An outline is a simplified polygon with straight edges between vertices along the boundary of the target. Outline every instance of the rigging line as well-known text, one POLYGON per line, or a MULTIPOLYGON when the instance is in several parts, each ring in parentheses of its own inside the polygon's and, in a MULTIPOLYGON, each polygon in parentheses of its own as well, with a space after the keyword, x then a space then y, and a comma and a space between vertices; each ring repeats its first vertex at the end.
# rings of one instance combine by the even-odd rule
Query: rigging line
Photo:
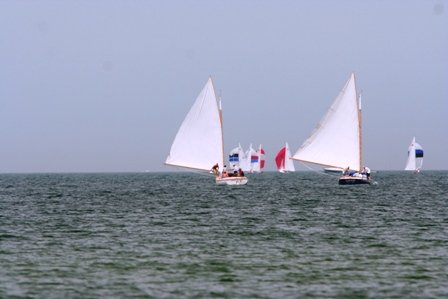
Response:
POLYGON ((203 175, 201 176, 206 176, 210 177, 214 175, 213 174, 209 172, 205 171, 197 170, 192 170, 194 171, 190 171, 196 174, 203 175))
POLYGON ((179 171, 177 172, 184 173, 191 173, 198 174, 204 176, 209 176, 209 177, 213 176, 213 174, 207 171, 203 170, 196 169, 190 168, 186 169, 185 167, 173 166, 179 171))
POLYGON ((321 175, 333 176, 334 175, 321 171, 319 171, 313 168, 302 162, 300 162, 301 164, 310 170, 315 172, 321 175))

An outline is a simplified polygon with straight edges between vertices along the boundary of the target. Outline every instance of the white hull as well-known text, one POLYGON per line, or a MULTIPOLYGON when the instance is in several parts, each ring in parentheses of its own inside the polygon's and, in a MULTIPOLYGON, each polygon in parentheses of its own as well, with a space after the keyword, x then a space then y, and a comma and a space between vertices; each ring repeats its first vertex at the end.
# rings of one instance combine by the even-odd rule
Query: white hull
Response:
POLYGON ((248 181, 248 178, 246 177, 226 177, 224 178, 220 177, 216 177, 216 184, 219 185, 246 185, 248 181))

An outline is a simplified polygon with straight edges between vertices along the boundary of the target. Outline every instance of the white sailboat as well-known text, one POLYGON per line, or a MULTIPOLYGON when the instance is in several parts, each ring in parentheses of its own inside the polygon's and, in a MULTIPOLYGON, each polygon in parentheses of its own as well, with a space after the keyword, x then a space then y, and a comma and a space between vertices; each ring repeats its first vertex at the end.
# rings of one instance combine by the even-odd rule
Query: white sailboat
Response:
POLYGON ((244 156, 242 155, 245 158, 240 158, 240 166, 243 171, 250 173, 259 173, 263 172, 265 165, 265 152, 260 143, 260 145, 257 151, 252 147, 251 143, 248 149, 244 154, 244 156))
POLYGON ((255 173, 259 173, 263 172, 265 164, 265 152, 260 143, 259 147, 251 157, 251 172, 255 173))
MULTIPOLYGON (((193 170, 209 171, 216 163, 221 170, 224 165, 224 150, 221 102, 217 98, 213 84, 212 79, 209 78, 181 125, 172 144, 170 152, 165 162, 168 165, 186 168, 193 170)), ((243 185, 248 183, 247 177, 223 177, 222 174, 216 174, 215 179, 216 183, 222 185, 243 185)))
POLYGON ((311 163, 321 165, 325 167, 337 168, 343 170, 347 170, 339 180, 339 184, 370 184, 370 173, 367 175, 361 173, 363 164, 362 154, 361 100, 358 96, 356 88, 355 76, 353 72, 342 90, 333 102, 330 108, 311 135, 301 146, 294 155, 292 159, 307 163, 311 163))
POLYGON ((423 162, 423 158, 424 154, 423 149, 420 144, 419 145, 416 141, 414 136, 413 139, 408 149, 408 157, 407 162, 405 168, 405 170, 409 171, 413 171, 417 173, 421 171, 422 166, 423 162))
POLYGON ((242 151, 240 153, 240 160, 239 167, 245 172, 251 172, 251 165, 250 156, 251 154, 250 149, 247 151, 245 153, 242 147, 238 150, 242 151))
POLYGON ((244 156, 245 158, 241 161, 240 166, 244 172, 253 173, 253 166, 256 161, 257 154, 255 150, 253 148, 251 143, 250 145, 244 156))
POLYGON ((277 166, 277 170, 282 173, 289 172, 294 172, 295 170, 294 163, 293 165, 293 160, 291 160, 291 154, 288 143, 286 142, 284 147, 278 152, 275 158, 276 166, 277 166))
POLYGON ((239 143, 238 146, 238 147, 233 148, 229 153, 229 157, 228 161, 230 166, 235 165, 240 166, 238 167, 242 168, 242 166, 245 162, 245 154, 243 149, 239 143))

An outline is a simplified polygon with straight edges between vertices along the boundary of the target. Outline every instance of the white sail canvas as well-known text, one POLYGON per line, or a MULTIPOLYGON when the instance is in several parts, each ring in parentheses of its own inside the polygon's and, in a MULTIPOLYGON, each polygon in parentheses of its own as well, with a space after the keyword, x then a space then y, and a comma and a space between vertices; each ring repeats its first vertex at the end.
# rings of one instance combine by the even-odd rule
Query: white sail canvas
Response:
POLYGON ((296 171, 295 170, 294 164, 292 159, 291 158, 291 154, 288 143, 286 143, 285 146, 286 149, 285 154, 285 171, 292 172, 296 171))
POLYGON ((251 171, 255 173, 257 173, 261 172, 261 163, 260 165, 261 154, 260 150, 261 148, 261 144, 258 150, 254 150, 254 153, 251 158, 251 171))
POLYGON ((354 74, 352 74, 340 93, 334 101, 327 113, 320 122, 312 134, 303 144, 294 155, 293 159, 305 162, 314 163, 326 166, 337 167, 343 169, 347 167, 354 170, 361 170, 360 110, 358 101, 354 74))
POLYGON ((417 171, 421 170, 423 162, 423 149, 420 144, 417 143, 415 137, 413 137, 412 141, 408 149, 408 156, 405 168, 405 170, 410 171, 417 171))
POLYGON ((246 161, 245 154, 243 149, 240 144, 237 145, 239 146, 233 149, 229 152, 229 164, 227 165, 237 165, 242 169, 243 169, 243 165, 245 165, 246 161))
POLYGON ((216 96, 211 78, 209 78, 206 84, 198 96, 183 122, 174 140, 168 157, 165 164, 182 167, 204 170, 210 170, 213 165, 217 163, 222 170, 224 157, 223 146, 223 138, 220 106, 216 96))
POLYGON ((253 169, 252 156, 256 155, 256 151, 253 148, 251 143, 249 147, 245 154, 245 158, 244 163, 240 164, 240 168, 241 167, 243 171, 248 172, 253 172, 253 169))
POLYGON ((415 158, 415 137, 414 137, 408 149, 408 157, 405 169, 406 170, 414 171, 416 169, 415 158))

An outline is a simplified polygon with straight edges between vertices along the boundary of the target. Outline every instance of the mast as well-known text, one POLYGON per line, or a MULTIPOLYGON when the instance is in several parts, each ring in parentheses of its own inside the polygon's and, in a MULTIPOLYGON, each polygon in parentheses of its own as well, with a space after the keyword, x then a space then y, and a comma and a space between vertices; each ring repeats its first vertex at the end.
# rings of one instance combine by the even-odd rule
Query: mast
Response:
MULTIPOLYGON (((358 97, 357 100, 358 113, 359 127, 359 167, 360 167, 359 171, 361 171, 363 166, 363 155, 362 136, 362 108, 361 95, 362 93, 360 92, 358 97)), ((354 79, 355 83, 355 91, 356 89, 356 78, 354 79)), ((355 78, 354 72, 353 75, 355 78)))
POLYGON ((211 76, 210 75, 210 80, 212 83, 213 91, 216 99, 217 97, 218 101, 218 104, 217 102, 219 113, 220 124, 221 130, 221 134, 222 140, 221 145, 222 149, 221 166, 223 168, 225 164, 224 161, 224 142, 223 123, 222 109, 222 105, 221 94, 218 98, 216 95, 216 90, 211 76))

